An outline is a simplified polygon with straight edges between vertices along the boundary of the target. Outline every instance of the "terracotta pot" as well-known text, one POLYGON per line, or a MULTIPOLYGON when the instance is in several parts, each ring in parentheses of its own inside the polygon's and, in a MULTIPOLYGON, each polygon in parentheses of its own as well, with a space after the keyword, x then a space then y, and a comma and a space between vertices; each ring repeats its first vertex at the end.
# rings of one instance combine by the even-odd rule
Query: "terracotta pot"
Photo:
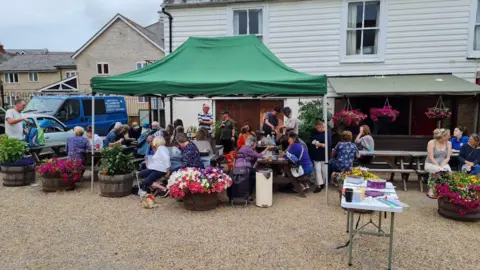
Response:
POLYGON ((110 197, 122 197, 130 195, 133 185, 133 181, 135 177, 133 173, 123 175, 113 175, 113 176, 98 174, 100 186, 101 196, 110 197))
POLYGON ((212 210, 216 208, 218 204, 218 193, 197 193, 193 194, 189 193, 186 193, 183 199, 183 202, 185 209, 193 211, 201 211, 212 210))
POLYGON ((45 192, 53 192, 66 190, 66 191, 75 189, 75 182, 72 180, 68 182, 65 182, 61 177, 59 173, 55 173, 57 174, 43 174, 42 177, 42 190, 45 192))
POLYGON ((480 220, 480 207, 474 210, 469 210, 463 206, 454 204, 451 203, 448 198, 443 197, 438 199, 438 213, 442 216, 449 219, 460 221, 471 222, 475 222, 480 220), (460 214, 460 210, 466 211, 468 213, 464 215, 460 214))

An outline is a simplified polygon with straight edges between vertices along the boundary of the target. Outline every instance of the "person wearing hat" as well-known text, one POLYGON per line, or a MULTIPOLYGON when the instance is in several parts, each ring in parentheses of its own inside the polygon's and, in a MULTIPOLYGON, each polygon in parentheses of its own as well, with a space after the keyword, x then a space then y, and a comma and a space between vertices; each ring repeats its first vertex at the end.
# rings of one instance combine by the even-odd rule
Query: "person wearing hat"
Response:
POLYGON ((137 122, 133 122, 131 127, 130 128, 128 132, 129 138, 133 139, 138 140, 141 135, 141 129, 138 123, 137 122))
POLYGON ((280 128, 286 129, 289 128, 293 129, 294 133, 298 135, 299 134, 299 130, 300 120, 292 115, 292 111, 289 107, 285 107, 283 110, 284 115, 288 118, 287 119, 285 122, 285 125, 280 128))
POLYGON ((230 118, 229 113, 228 111, 224 111, 222 114, 222 120, 220 128, 221 128, 221 135, 220 133, 221 142, 223 146, 223 153, 226 154, 232 151, 233 150, 233 146, 235 139, 235 121, 230 118))
POLYGON ((273 133, 271 132, 276 132, 279 122, 277 115, 277 114, 281 112, 281 110, 279 107, 275 107, 272 112, 268 112, 265 114, 264 121, 262 128, 262 129, 266 135, 273 133))

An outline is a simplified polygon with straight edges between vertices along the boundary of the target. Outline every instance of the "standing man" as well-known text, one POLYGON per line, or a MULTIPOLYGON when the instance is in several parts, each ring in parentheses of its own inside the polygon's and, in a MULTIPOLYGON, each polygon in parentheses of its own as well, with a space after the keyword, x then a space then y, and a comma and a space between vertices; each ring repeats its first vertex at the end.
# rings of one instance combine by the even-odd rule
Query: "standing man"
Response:
POLYGON ((24 134, 24 129, 22 123, 24 120, 28 125, 29 120, 20 114, 24 109, 26 105, 26 101, 22 99, 15 100, 15 108, 6 110, 5 123, 5 132, 8 137, 23 140, 24 134))
POLYGON ((284 129, 291 128, 294 132, 295 134, 299 135, 299 130, 300 120, 292 115, 292 111, 289 107, 285 107, 283 110, 284 115, 288 118, 287 119, 284 126, 280 127, 284 129))
POLYGON ((210 107, 210 105, 208 104, 203 104, 203 110, 202 112, 198 114, 199 128, 200 129, 202 128, 207 130, 209 134, 211 134, 213 122, 213 117, 211 113, 209 113, 210 107))
POLYGON ((276 130, 278 126, 279 122, 277 115, 277 114, 281 112, 281 110, 279 107, 275 107, 272 112, 268 112, 265 114, 264 121, 262 129, 264 131, 265 135, 268 135, 272 133, 273 132, 277 132, 276 130))
POLYGON ((223 120, 221 124, 221 142, 223 146, 223 153, 226 154, 232 151, 233 149, 233 144, 235 140, 235 121, 230 118, 229 113, 228 111, 224 111, 222 115, 223 120))

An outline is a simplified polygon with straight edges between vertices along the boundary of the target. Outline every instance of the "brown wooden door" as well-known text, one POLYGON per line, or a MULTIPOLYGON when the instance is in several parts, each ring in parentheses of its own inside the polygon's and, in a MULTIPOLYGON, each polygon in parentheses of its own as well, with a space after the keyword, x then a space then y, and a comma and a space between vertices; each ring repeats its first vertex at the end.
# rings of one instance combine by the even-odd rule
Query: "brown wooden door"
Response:
POLYGON ((437 128, 437 122, 426 117, 425 113, 429 107, 434 107, 438 99, 438 96, 413 96, 412 99, 412 135, 433 135, 433 131, 437 128))
MULTIPOLYGON (((216 119, 220 119, 221 115, 220 115, 223 111, 228 110, 231 118, 236 121, 239 132, 241 127, 245 122, 249 122, 252 127, 255 131, 260 129, 263 122, 263 117, 266 112, 273 110, 274 107, 279 107, 283 109, 283 100, 215 100, 215 107, 216 119)), ((278 115, 280 125, 283 125, 283 113, 278 115)))

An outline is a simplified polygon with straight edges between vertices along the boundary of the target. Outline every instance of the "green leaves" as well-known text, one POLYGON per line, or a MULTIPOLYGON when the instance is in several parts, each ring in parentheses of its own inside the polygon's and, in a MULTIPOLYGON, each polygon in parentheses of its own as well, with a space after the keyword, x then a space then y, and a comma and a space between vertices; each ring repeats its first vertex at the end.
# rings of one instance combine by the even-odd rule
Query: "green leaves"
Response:
POLYGON ((124 154, 122 146, 115 146, 113 147, 107 147, 102 150, 101 173, 108 175, 120 175, 132 173, 134 169, 134 162, 133 164, 134 159, 133 154, 124 154))
MULTIPOLYGON (((304 141, 308 141, 314 132, 315 130, 315 125, 318 120, 324 121, 323 114, 323 106, 322 101, 316 100, 314 101, 310 101, 305 103, 299 102, 300 107, 299 112, 299 119, 301 122, 299 131, 299 135, 304 141)), ((332 114, 328 113, 328 120, 332 119, 332 114)), ((325 123, 326 128, 328 123, 325 123)))
POLYGON ((16 138, 10 138, 6 135, 1 135, 0 138, 0 162, 3 163, 12 163, 16 162, 21 159, 22 159, 26 151, 28 150, 27 143, 20 140, 16 138))

